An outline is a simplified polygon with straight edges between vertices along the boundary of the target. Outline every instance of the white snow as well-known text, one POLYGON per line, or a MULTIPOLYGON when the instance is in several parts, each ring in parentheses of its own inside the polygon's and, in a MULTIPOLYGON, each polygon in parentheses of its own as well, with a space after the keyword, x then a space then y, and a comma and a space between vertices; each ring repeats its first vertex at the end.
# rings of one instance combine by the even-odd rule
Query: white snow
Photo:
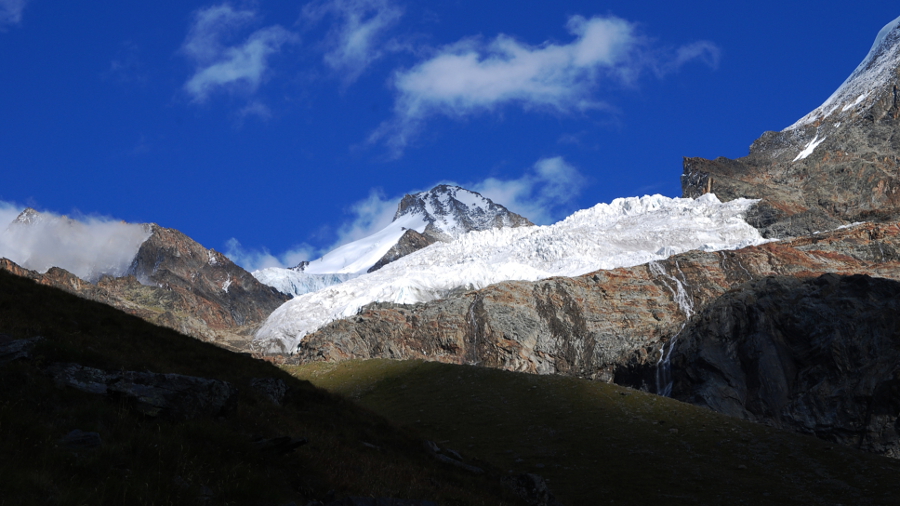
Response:
POLYGON ((813 140, 809 142, 806 146, 795 158, 793 162, 804 159, 811 155, 814 151, 826 138, 824 136, 820 141, 818 138, 818 133, 813 140))
POLYGON ((312 274, 302 271, 280 268, 268 268, 252 272, 252 275, 263 284, 273 287, 283 293, 296 296, 320 290, 330 286, 342 283, 357 276, 356 274, 338 274, 334 273, 312 274))
POLYGON ((222 288, 225 293, 228 293, 228 290, 232 283, 232 278, 231 280, 230 274, 224 283, 223 282, 222 288))
POLYGON ((382 258, 409 229, 422 233, 430 226, 442 240, 453 240, 467 231, 467 227, 459 219, 465 219, 476 228, 490 228, 496 225, 495 217, 507 211, 479 194, 457 186, 440 185, 429 191, 415 194, 416 203, 397 215, 392 223, 375 234, 339 247, 300 269, 271 268, 255 271, 251 274, 261 282, 293 296, 301 295, 335 285, 364 274, 382 258))
POLYGON ((843 84, 820 106, 784 130, 790 130, 800 128, 831 116, 840 108, 839 118, 865 102, 873 90, 888 84, 895 78, 894 71, 900 64, 900 16, 883 28, 879 33, 869 52, 865 58, 843 84))
POLYGON ((864 101, 870 93, 871 92, 866 92, 858 97, 855 101, 846 105, 842 108, 842 112, 848 111, 849 110, 855 107, 864 101))
POLYGON ((359 274, 364 273, 386 254, 397 242, 408 229, 413 229, 419 232, 423 232, 427 224, 420 216, 409 215, 400 217, 378 232, 363 239, 346 244, 335 249, 318 259, 309 263, 304 272, 311 274, 359 274))
POLYGON ((281 306, 267 320, 255 336, 255 347, 271 353, 292 352, 304 337, 332 320, 354 315, 364 305, 377 301, 404 303, 425 302, 443 297, 455 289, 478 289, 505 280, 539 280, 554 276, 576 276, 597 270, 642 264, 693 249, 709 251, 738 248, 765 242, 758 232, 742 218, 755 200, 741 199, 722 203, 711 193, 696 199, 667 198, 660 195, 619 199, 578 212, 551 226, 494 229, 464 234, 452 243, 438 243, 404 257, 378 270, 316 292, 299 296, 281 306))

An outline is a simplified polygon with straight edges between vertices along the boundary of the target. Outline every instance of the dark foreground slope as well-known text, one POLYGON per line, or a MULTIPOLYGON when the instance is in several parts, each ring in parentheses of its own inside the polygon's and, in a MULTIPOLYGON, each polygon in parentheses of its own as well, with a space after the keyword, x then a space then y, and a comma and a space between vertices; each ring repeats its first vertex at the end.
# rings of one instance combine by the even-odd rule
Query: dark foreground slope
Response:
POLYGON ((0 505, 205 504, 276 505, 329 501, 347 496, 427 499, 442 504, 519 504, 504 493, 499 477, 489 471, 480 477, 438 462, 424 450, 422 442, 348 401, 293 378, 268 363, 237 354, 148 323, 115 309, 0 271, 0 431, 0 505), (172 374, 210 379, 227 400, 220 410, 206 389, 196 394, 194 405, 180 404, 154 410, 173 393, 140 382, 141 378, 156 378, 162 387, 194 382, 172 374), (73 379, 58 376, 68 363, 105 371, 105 377, 121 377, 104 395, 85 391, 100 385, 100 372, 80 375, 80 389, 60 384, 73 379), (279 405, 269 399, 273 389, 260 388, 259 378, 264 385, 282 384, 287 390, 279 405), (11 349, 36 336, 44 338, 14 354, 11 349), (90 434, 73 437, 74 429, 90 434))
POLYGON ((619 386, 576 378, 515 373, 486 368, 417 361, 368 360, 337 363, 315 363, 288 369, 294 373, 332 391, 350 395, 366 407, 466 455, 489 461, 514 474, 529 472, 545 476, 560 502, 568 506, 609 504, 622 505, 875 505, 900 504, 900 462, 816 439, 718 414, 706 409, 619 386))

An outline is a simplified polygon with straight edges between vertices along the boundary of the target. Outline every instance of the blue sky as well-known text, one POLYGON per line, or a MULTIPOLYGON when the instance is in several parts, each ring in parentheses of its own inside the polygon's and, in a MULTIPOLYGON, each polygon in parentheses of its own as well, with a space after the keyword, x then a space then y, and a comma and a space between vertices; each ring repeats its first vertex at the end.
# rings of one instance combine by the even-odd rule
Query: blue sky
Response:
POLYGON ((794 2, 631 1, 405 2, 397 0, 246 1, 65 2, 46 0, 0 0, 0 201, 60 213, 109 217, 134 222, 153 222, 182 231, 208 247, 230 252, 247 267, 294 263, 382 226, 404 193, 425 190, 440 182, 454 182, 479 191, 538 222, 549 223, 575 210, 620 197, 656 193, 679 197, 682 156, 740 157, 764 130, 781 130, 826 100, 864 57, 879 29, 900 14, 894 2, 794 2))

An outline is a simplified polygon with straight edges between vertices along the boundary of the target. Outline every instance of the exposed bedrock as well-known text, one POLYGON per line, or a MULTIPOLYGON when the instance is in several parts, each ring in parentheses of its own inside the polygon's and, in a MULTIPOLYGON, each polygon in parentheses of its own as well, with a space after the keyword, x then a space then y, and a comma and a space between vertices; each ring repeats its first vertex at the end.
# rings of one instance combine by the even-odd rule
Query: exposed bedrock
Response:
POLYGON ((767 276, 809 277, 825 272, 844 274, 863 273, 900 280, 900 227, 896 224, 866 224, 810 237, 723 252, 690 252, 649 264, 598 272, 572 278, 553 278, 536 282, 505 282, 454 297, 423 304, 407 305, 376 303, 364 307, 358 315, 333 322, 304 338, 294 359, 301 361, 337 361, 356 358, 418 358, 453 363, 467 363, 541 374, 560 374, 610 381, 656 391, 655 373, 663 345, 681 330, 689 313, 696 313, 734 287, 767 276))
POLYGON ((751 145, 749 156, 734 160, 721 157, 711 160, 700 158, 684 158, 682 183, 683 197, 695 197, 711 191, 723 201, 741 198, 763 199, 747 218, 765 237, 797 237, 855 222, 896 220, 900 213, 900 137, 897 133, 900 122, 900 69, 893 69, 890 80, 869 94, 865 107, 826 117, 779 132, 766 132, 751 145), (815 145, 808 157, 800 158, 805 148, 815 145))
POLYGON ((814 278, 771 277, 745 284, 716 299, 686 326, 671 357, 674 398, 708 407, 723 413, 800 432, 900 459, 900 282, 861 275, 845 276, 827 274, 814 278))

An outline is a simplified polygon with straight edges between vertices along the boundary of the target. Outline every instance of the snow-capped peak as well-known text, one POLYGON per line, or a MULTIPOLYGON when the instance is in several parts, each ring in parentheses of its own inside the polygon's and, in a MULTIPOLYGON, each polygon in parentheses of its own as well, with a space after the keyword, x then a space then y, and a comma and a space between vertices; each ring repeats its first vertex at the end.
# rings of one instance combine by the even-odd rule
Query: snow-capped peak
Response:
POLYGON ((494 228, 528 226, 533 225, 529 220, 512 212, 478 193, 457 186, 442 184, 428 191, 404 196, 399 205, 394 220, 409 216, 420 216, 428 225, 424 231, 417 231, 436 240, 447 242, 454 240, 465 233, 477 230, 486 230, 494 228))
POLYGON ((881 88, 891 83, 896 77, 895 71, 900 65, 900 16, 884 27, 878 34, 868 54, 850 76, 822 105, 799 120, 785 130, 797 129, 827 119, 837 121, 846 116, 851 115, 862 107, 867 107, 877 100, 881 88))
POLYGON ((328 286, 346 281, 367 272, 377 264, 384 265, 382 261, 408 231, 412 230, 427 237, 432 242, 438 241, 445 242, 453 241, 467 232, 504 227, 514 227, 532 225, 530 221, 481 195, 457 186, 439 185, 431 190, 405 196, 401 201, 393 221, 380 231, 359 240, 343 245, 312 261, 303 263, 291 269, 270 268, 252 272, 258 280, 281 291, 295 296, 319 290, 328 286))

